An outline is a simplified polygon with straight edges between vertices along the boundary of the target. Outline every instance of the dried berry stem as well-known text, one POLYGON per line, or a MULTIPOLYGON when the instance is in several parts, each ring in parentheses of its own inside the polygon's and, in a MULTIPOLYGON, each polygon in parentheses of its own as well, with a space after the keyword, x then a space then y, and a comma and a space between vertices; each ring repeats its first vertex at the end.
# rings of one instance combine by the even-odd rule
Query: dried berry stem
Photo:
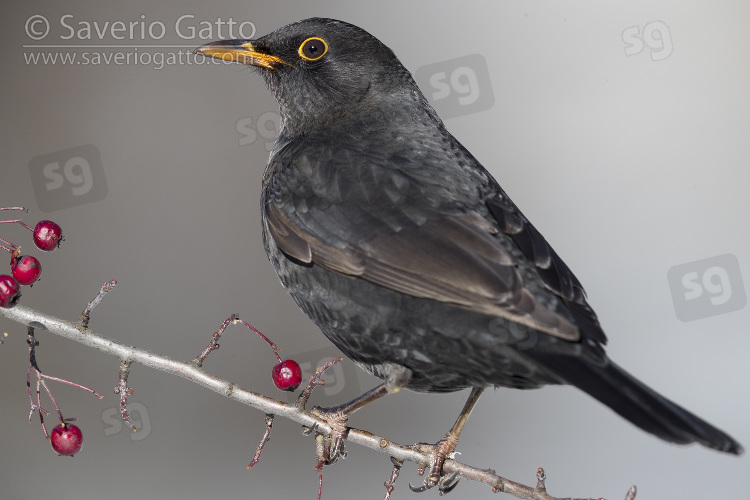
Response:
POLYGON ((395 486, 395 482, 399 476, 400 470, 403 465, 403 462, 398 460, 393 457, 390 457, 393 467, 392 471, 391 476, 388 481, 384 482, 384 486, 386 487, 386 494, 383 500, 390 500, 391 495, 394 490, 395 486))
POLYGON ((273 422, 274 418, 274 414, 266 414, 265 419, 265 423, 266 425, 264 433, 259 444, 256 448, 256 451, 254 456, 247 468, 249 470, 259 462, 260 455, 266 444, 269 440, 273 422))
POLYGON ((317 500, 321 500, 322 494, 322 483, 323 481, 322 470, 325 463, 325 459, 319 458, 317 464, 315 468, 318 472, 319 477, 318 482, 318 491, 317 500))
MULTIPOLYGON (((33 231, 33 228, 24 223, 21 219, 13 219, 9 220, 0 220, 0 224, 5 223, 17 223, 28 229, 33 231)), ((16 210, 21 211, 28 213, 29 211, 28 209, 18 206, 20 207, 0 207, 0 211, 16 210)), ((18 248, 18 246, 0 237, 0 241, 1 241, 13 248, 18 248)), ((4 249, 10 251, 7 247, 0 245, 4 249)))
POLYGON ((5 245, 1 244, 0 243, 0 248, 1 248, 11 253, 11 254, 15 251, 19 249, 20 247, 5 239, 1 237, 0 236, 0 241, 4 243, 10 247, 6 247, 5 245))
POLYGON ((63 383, 81 389, 90 393, 97 397, 102 400, 103 396, 94 390, 86 386, 64 379, 40 373, 37 374, 43 379, 55 381, 63 383))
POLYGON ((64 420, 60 407, 45 381, 50 380, 64 383, 84 390, 91 393, 100 399, 103 397, 92 389, 82 385, 57 377, 44 374, 39 367, 36 359, 35 350, 39 343, 35 338, 34 326, 27 326, 28 335, 27 340, 29 347, 29 365, 27 371, 27 385, 31 409, 29 415, 29 422, 35 410, 38 411, 43 432, 48 439, 49 437, 44 420, 44 415, 50 413, 41 406, 41 395, 40 386, 44 388, 53 404, 57 413, 61 424, 76 418, 64 420), (31 374, 32 368, 36 376, 36 402, 34 402, 31 390, 31 374))
POLYGON ((10 220, 1 220, 0 223, 17 223, 26 228, 32 231, 35 229, 22 221, 22 219, 12 219, 10 220))
POLYGON ((204 361, 210 353, 220 347, 219 340, 230 324, 235 324, 239 323, 253 331, 269 344, 273 351, 279 362, 283 362, 277 352, 281 349, 261 332, 257 329, 242 319, 237 314, 233 314, 224 321, 218 330, 214 333, 211 341, 207 346, 192 362, 196 367, 201 367, 204 361))

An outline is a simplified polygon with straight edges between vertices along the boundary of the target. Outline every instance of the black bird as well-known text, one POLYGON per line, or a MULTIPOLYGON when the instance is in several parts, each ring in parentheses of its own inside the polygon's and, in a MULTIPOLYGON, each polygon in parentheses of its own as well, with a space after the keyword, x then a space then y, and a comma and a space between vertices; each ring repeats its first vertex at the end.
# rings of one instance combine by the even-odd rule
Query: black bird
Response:
POLYGON ((329 459, 336 460, 348 415, 371 400, 404 387, 415 391, 446 392, 472 387, 471 396, 454 427, 432 450, 434 459, 424 487, 450 488, 440 469, 447 453, 452 452, 469 412, 485 386, 501 386, 528 389, 550 384, 569 384, 580 388, 644 430, 672 443, 699 443, 723 452, 740 454, 743 448, 733 438, 648 388, 611 361, 602 349, 607 339, 578 279, 482 165, 451 135, 394 53, 376 38, 354 25, 331 19, 309 19, 285 26, 256 40, 224 40, 203 45, 196 52, 255 66, 280 105, 281 126, 264 174, 261 204, 265 250, 281 282, 299 306, 338 348, 361 367, 385 380, 384 384, 342 406, 320 411, 337 430, 329 459))

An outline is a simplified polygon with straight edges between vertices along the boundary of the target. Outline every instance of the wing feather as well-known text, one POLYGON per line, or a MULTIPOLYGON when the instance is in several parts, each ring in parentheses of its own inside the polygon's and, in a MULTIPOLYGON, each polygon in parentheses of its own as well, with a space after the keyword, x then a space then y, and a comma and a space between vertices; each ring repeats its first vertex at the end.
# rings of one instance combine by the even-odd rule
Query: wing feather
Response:
POLYGON ((498 231, 477 213, 456 217, 445 216, 428 220, 419 226, 408 227, 396 232, 380 234, 365 242, 336 246, 324 243, 304 228, 297 225, 281 208, 271 202, 265 205, 270 232, 280 249, 289 256, 303 263, 314 264, 339 273, 363 278, 385 287, 417 297, 436 300, 481 313, 500 316, 535 329, 566 340, 575 341, 581 337, 575 325, 540 302, 524 287, 513 258, 497 241, 493 235, 498 231))

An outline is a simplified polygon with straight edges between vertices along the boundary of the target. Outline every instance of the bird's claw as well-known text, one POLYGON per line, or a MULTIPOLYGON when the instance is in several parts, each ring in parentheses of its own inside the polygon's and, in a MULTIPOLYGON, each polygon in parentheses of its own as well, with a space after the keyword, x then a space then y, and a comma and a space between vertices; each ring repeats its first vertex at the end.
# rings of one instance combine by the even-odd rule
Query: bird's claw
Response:
POLYGON ((439 490, 439 494, 442 495, 449 493, 456 487, 460 479, 458 472, 454 472, 447 476, 442 476, 438 482, 437 486, 439 490))
POLYGON ((460 477, 457 471, 446 476, 443 472, 443 466, 446 459, 449 455, 453 453, 457 442, 457 437, 449 433, 446 437, 434 445, 419 445, 419 448, 424 451, 431 451, 432 457, 429 472, 422 486, 418 487, 414 487, 411 483, 409 485, 413 492, 423 492, 437 486, 441 496, 452 491, 457 486, 460 477))
MULTIPOLYGON (((311 412, 318 417, 326 421, 331 428, 331 434, 322 439, 319 452, 320 458, 322 458, 326 466, 334 463, 340 458, 346 459, 347 455, 344 444, 344 439, 348 430, 347 426, 349 415, 340 411, 330 411, 324 408, 314 407, 311 412)), ((304 432, 309 435, 319 427, 315 423, 312 427, 304 432)))
POLYGON ((305 436, 310 436, 313 432, 317 430, 318 426, 317 422, 312 425, 313 426, 307 427, 308 426, 303 426, 302 430, 302 434, 305 436))
POLYGON ((429 475, 422 486, 416 487, 409 483, 409 486, 412 491, 417 493, 426 491, 434 486, 438 486, 439 495, 444 495, 451 492, 457 485, 460 479, 458 472, 451 473, 453 474, 440 476, 438 480, 434 482, 432 482, 429 475))

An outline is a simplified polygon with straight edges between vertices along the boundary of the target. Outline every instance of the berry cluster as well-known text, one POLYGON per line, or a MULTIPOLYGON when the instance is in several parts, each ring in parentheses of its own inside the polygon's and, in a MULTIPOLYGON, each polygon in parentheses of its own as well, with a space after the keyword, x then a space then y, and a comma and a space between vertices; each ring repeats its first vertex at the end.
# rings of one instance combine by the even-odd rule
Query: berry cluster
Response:
POLYGON ((48 381, 60 382, 87 391, 102 400, 102 395, 90 388, 77 383, 47 374, 42 372, 37 362, 36 355, 36 348, 39 344, 35 337, 34 327, 28 327, 27 343, 29 347, 29 363, 27 371, 27 387, 30 406, 29 423, 35 411, 39 415, 42 431, 50 443, 54 451, 61 455, 73 456, 81 450, 83 438, 81 428, 69 423, 77 418, 64 418, 60 407, 49 386, 48 381), (43 408, 41 398, 42 388, 46 393, 54 406, 59 422, 49 433, 45 423, 45 416, 51 413, 43 408), (32 379, 32 373, 36 378, 36 398, 34 398, 32 379))
MULTIPOLYGON (((30 255, 20 255, 20 247, 0 237, 0 247, 11 254, 10 266, 12 271, 10 275, 4 274, 0 275, 0 307, 8 308, 12 307, 17 303, 21 296, 20 286, 31 286, 40 278, 42 268, 38 259, 30 255)), ((33 232, 33 240, 37 248, 43 251, 54 251, 63 239, 61 227, 51 220, 43 220, 38 222, 34 228, 24 223, 21 219, 1 220, 0 223, 17 223, 33 232)), ((0 211, 11 210, 20 210, 27 211, 22 207, 3 207, 0 211)))

